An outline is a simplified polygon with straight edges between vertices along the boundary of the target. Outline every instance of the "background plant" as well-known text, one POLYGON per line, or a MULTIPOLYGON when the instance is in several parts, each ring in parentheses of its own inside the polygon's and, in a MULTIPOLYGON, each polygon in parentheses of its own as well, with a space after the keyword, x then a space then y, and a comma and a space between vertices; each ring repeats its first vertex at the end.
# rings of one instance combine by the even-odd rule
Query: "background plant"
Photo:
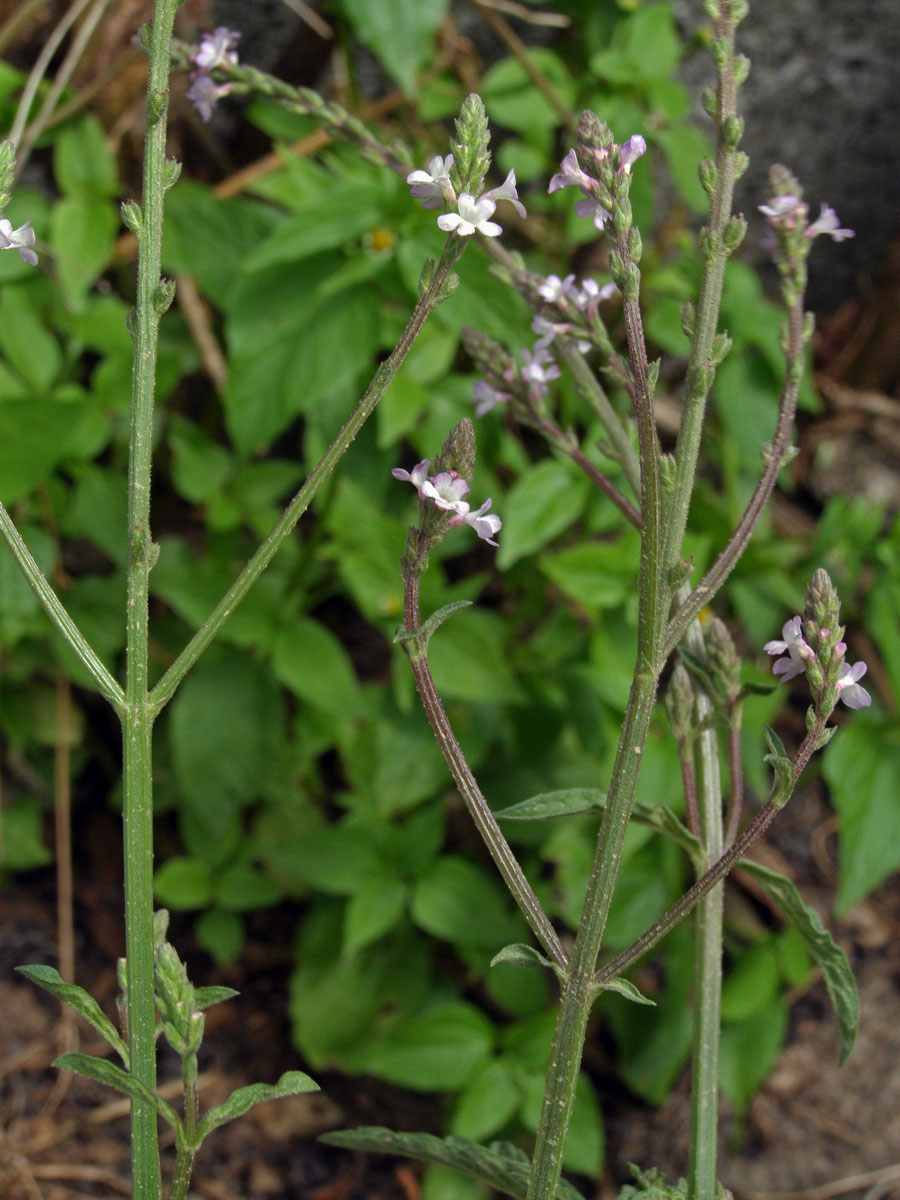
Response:
MULTIPOLYGON (((222 645, 177 696, 158 733, 160 808, 176 815, 180 852, 159 867, 157 893, 169 906, 203 910, 197 935, 222 960, 238 953, 244 914, 288 895, 304 903, 294 1014, 298 1041, 309 1058, 419 1086, 462 1091, 452 1120, 457 1131, 488 1137, 502 1112, 531 1122, 539 1037, 520 1054, 511 1029, 544 1016, 545 984, 502 967, 487 975, 490 947, 481 943, 485 904, 514 941, 516 918, 485 866, 454 845, 442 856, 444 768, 428 741, 401 669, 386 688, 386 641, 399 615, 400 593, 393 565, 407 519, 381 457, 406 439, 402 460, 431 453, 457 418, 470 411, 470 376, 453 373, 464 301, 459 295, 442 308, 333 487, 315 503, 314 520, 225 628, 222 645), (356 627, 385 637, 359 675, 347 654, 349 602, 356 627), (449 975, 425 948, 422 932, 450 943, 459 963, 449 975), (505 1080, 506 1106, 487 1105, 485 1077, 505 1080), (355 996, 356 1011, 335 1017, 336 994, 355 996)), ((221 308, 230 369, 222 403, 174 388, 201 361, 186 321, 171 312, 160 350, 160 393, 174 395, 160 430, 159 529, 170 528, 150 581, 160 608, 155 634, 159 668, 211 607, 286 494, 333 431, 375 357, 392 343, 435 233, 400 184, 340 146, 255 185, 253 199, 223 200, 183 181, 171 194, 165 269, 190 273, 221 308)), ((475 765, 513 759, 515 772, 481 774, 497 804, 607 773, 630 670, 629 592, 635 541, 564 463, 539 463, 497 432, 480 438, 480 479, 507 518, 499 561, 509 587, 496 609, 462 614, 434 641, 433 668, 475 765), (546 593, 566 601, 545 622, 546 593), (615 538, 582 550, 584 532, 615 538), (543 594, 524 555, 536 552, 543 594), (597 631, 581 619, 584 613, 605 618, 597 631)), ((0 313, 0 339, 8 375, 0 486, 48 574, 77 538, 101 568, 64 581, 67 605, 113 666, 122 649, 113 616, 123 595, 124 513, 116 479, 125 455, 122 408, 130 367, 123 302, 87 291, 111 260, 114 169, 96 122, 81 117, 52 135, 60 215, 20 188, 15 202, 73 269, 66 293, 4 261, 18 291, 0 313), (27 399, 36 389, 46 418, 36 429, 27 399)), ((641 128, 647 114, 666 118, 647 138, 667 159, 688 203, 685 103, 668 77, 679 52, 665 5, 588 28, 584 43, 609 73, 602 91, 579 84, 558 55, 538 59, 573 103, 603 110, 615 128, 641 128)), ((4 725, 14 750, 45 765, 35 734, 53 740, 49 660, 83 686, 85 673, 59 649, 7 562, 3 579, 4 725)), ((809 565, 822 551, 770 537, 759 539, 732 582, 729 602, 757 645, 797 606, 809 565)), ((611 946, 624 945, 680 892, 685 864, 652 834, 637 830, 628 849, 621 915, 612 913, 611 946)), ((845 813, 845 905, 896 865, 880 829, 854 795, 856 752, 842 765, 838 739, 825 766, 845 813)), ((537 176, 561 121, 551 102, 531 91, 519 63, 507 63, 483 88, 491 117, 506 115, 519 143, 500 150, 501 168, 531 149, 537 176), (516 117, 526 95, 535 113, 516 117)), ((728 329, 752 352, 739 382, 773 395, 778 315, 762 306, 756 279, 736 266, 726 298, 728 329)), ((591 820, 575 818, 551 832, 524 831, 526 862, 552 871, 554 914, 573 921, 593 838, 591 820)), ((747 430, 723 419, 713 444, 732 512, 712 493, 698 511, 692 551, 699 568, 739 506, 747 475, 747 430)), ((674 318, 697 263, 652 249, 646 259, 651 335, 675 354, 684 346, 674 318)), ((479 295, 479 318, 487 332, 514 345, 528 325, 472 250, 463 267, 464 289, 479 295)), ((880 530, 837 502, 826 515, 829 555, 856 585, 880 530)), ((491 559, 460 562, 450 544, 436 555, 453 578, 422 597, 426 608, 483 591, 491 559)), ((11 868, 39 860, 40 797, 24 793, 7 816, 11 868)), ((686 1055, 685 1010, 677 990, 677 944, 668 951, 673 1036, 664 1038, 673 1080, 686 1055)), ((866 605, 890 613, 897 587, 895 553, 885 543, 866 605)), ((254 101, 253 118, 281 138, 309 129, 304 119, 254 101)), ((612 1028, 622 1050, 638 1045, 640 1018, 610 997, 612 1028)), ((746 1100, 759 1077, 759 1057, 745 1040, 733 1094, 746 1100)), ((421 95, 425 113, 440 118, 459 99, 442 77, 421 95)), ((649 1078, 625 1056, 622 1069, 632 1088, 659 1100, 668 1072, 649 1078)), ((675 764, 655 741, 644 769, 648 797, 675 764)), ((600 1152, 596 1131, 570 1152, 575 1169, 597 1169, 600 1152)), ((868 623, 898 678, 890 622, 868 623)), ((534 265, 565 270, 550 236, 534 265)), ((853 738, 873 748, 881 731, 875 719, 853 738)), ((758 1012, 778 1012, 783 1037, 785 1006, 760 1000, 758 1012)), ((652 196, 634 201, 649 216, 652 196)))

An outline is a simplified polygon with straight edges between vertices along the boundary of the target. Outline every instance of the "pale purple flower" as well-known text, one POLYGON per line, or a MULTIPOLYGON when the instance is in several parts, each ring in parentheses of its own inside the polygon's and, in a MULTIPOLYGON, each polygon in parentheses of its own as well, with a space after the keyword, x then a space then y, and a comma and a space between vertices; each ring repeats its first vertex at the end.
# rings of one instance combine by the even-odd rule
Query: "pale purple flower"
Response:
POLYGON ((871 706, 871 695, 858 682, 865 674, 867 670, 867 664, 861 660, 852 666, 846 663, 842 663, 837 683, 838 699, 850 708, 856 709, 871 706))
POLYGON ((496 188, 490 190, 482 195, 481 199, 489 198, 494 201, 507 200, 512 204, 519 216, 524 219, 527 215, 525 207, 518 198, 516 187, 516 180, 515 171, 511 169, 508 174, 503 184, 496 188))
POLYGON ((489 497, 479 509, 467 512, 451 519, 450 525, 465 523, 470 525, 475 531, 479 538, 496 547, 498 543, 493 539, 503 525, 500 518, 494 514, 487 514, 487 510, 491 507, 492 502, 489 497))
POLYGON ((551 274, 546 277, 545 281, 538 289, 539 295, 547 302, 554 303, 566 295, 572 294, 576 290, 574 286, 575 274, 569 274, 563 280, 555 274, 551 274))
POLYGON ((585 218, 592 218, 595 226, 600 231, 604 230, 607 223, 613 215, 606 209, 594 197, 586 197, 576 202, 574 210, 578 216, 585 218))
POLYGON ((502 228, 490 219, 496 208, 495 202, 487 196, 483 196, 476 200, 473 196, 467 193, 461 193, 457 201, 458 212, 445 214, 437 219, 438 226, 445 232, 456 232, 458 236, 467 237, 478 231, 487 237, 495 237, 500 235, 502 228))
POLYGON ((610 282, 601 287, 594 279, 588 278, 583 281, 580 289, 576 289, 572 296, 573 302, 578 309, 589 313, 595 313, 600 302, 613 298, 619 290, 614 283, 610 282))
MULTIPOLYGON (((570 334, 572 330, 572 324, 568 322, 554 323, 541 316, 535 316, 531 325, 532 331, 539 335, 534 347, 535 351, 546 348, 556 336, 564 336, 570 334)), ((585 354, 591 349, 591 342, 580 337, 575 343, 579 353, 585 354)))
POLYGON ((757 206, 758 210, 764 214, 773 227, 787 230, 795 228, 799 218, 807 214, 808 208, 797 195, 788 193, 773 197, 767 204, 757 206))
POLYGON ((498 405, 507 402, 512 398, 510 394, 495 389, 484 380, 477 380, 473 387, 473 400, 475 404, 475 417, 481 417, 498 405))
POLYGON ((35 242, 35 235, 30 226, 30 219, 17 229, 14 230, 9 219, 4 218, 0 220, 0 249, 16 249, 22 261, 31 265, 36 265, 38 261, 37 253, 31 248, 35 242))
POLYGON ((570 186, 577 186, 587 195, 592 187, 597 186, 597 181, 582 171, 578 163, 576 153, 573 148, 566 155, 560 165, 561 170, 551 178, 547 193, 551 194, 563 188, 570 186))
POLYGON ((455 197, 449 173, 454 163, 454 156, 450 154, 445 158, 441 156, 432 157, 428 165, 428 170, 414 170, 406 177, 412 196, 421 200, 423 208, 430 209, 442 208, 447 203, 452 203, 455 197))
POLYGON ((639 134, 635 134, 620 146, 620 171, 626 174, 630 173, 632 164, 646 152, 647 146, 645 139, 639 134))
POLYGON ((220 66, 237 64, 238 58, 235 48, 241 36, 240 31, 233 31, 224 26, 219 26, 211 33, 207 33, 202 36, 199 47, 191 53, 191 57, 200 71, 208 73, 220 66))
POLYGON ((196 74, 187 91, 187 98, 193 103, 201 117, 205 121, 209 121, 217 101, 228 94, 232 89, 232 84, 228 83, 217 85, 206 72, 201 71, 196 74))
POLYGON ((855 235, 853 230, 839 227, 839 220, 834 210, 829 205, 822 203, 820 214, 816 221, 809 225, 805 231, 805 237, 811 239, 822 234, 831 236, 837 243, 855 235))
POLYGON ((768 655, 787 655, 773 663, 773 673, 779 676, 786 682, 804 673, 806 669, 806 663, 814 657, 814 652, 802 636, 802 618, 798 615, 788 620, 784 625, 782 631, 782 640, 774 640, 765 644, 764 649, 768 655))
POLYGON ((526 349, 522 351, 523 365, 520 372, 522 380, 526 383, 541 396, 546 395, 548 382, 560 376, 560 370, 545 345, 536 345, 532 353, 526 349))
POLYGON ((457 513, 462 516, 468 513, 469 505, 464 498, 469 492, 469 484, 454 472, 441 472, 431 479, 426 479, 421 488, 421 496, 432 500, 437 508, 457 513))
POLYGON ((401 468, 396 468, 392 470, 392 474, 397 480, 411 482, 417 491, 421 496, 423 485, 427 480, 430 466, 430 460, 426 459, 417 464, 413 469, 411 473, 401 468))

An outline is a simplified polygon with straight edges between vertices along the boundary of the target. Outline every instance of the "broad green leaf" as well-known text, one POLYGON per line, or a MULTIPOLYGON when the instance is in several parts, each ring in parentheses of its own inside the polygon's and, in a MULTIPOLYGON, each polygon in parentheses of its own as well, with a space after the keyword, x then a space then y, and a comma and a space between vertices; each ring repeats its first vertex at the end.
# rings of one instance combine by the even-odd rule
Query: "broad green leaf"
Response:
POLYGON ((152 1108, 176 1131, 181 1125, 181 1119, 177 1113, 166 1101, 151 1091, 133 1075, 107 1060, 86 1054, 74 1052, 63 1054, 52 1064, 59 1069, 71 1071, 111 1087, 152 1108))
POLYGON ((397 1024, 382 1037, 375 1037, 362 1049, 354 1061, 359 1070, 368 1072, 397 1085, 423 1091, 455 1090, 463 1086, 486 1061, 492 1050, 494 1038, 493 1028, 485 1016, 471 1004, 456 1002, 436 1008, 397 1024))
POLYGON ((2 845, 0 849, 0 867, 5 871, 29 870, 53 862, 53 854, 44 842, 44 816, 40 802, 29 797, 4 805, 2 815, 2 845))
POLYGON ((103 1012, 96 1000, 81 987, 65 982, 56 969, 45 965, 36 964, 16 967, 18 972, 62 1001, 84 1018, 111 1047, 116 1050, 127 1066, 129 1058, 128 1048, 114 1024, 103 1012))
POLYGON ((353 25, 357 35, 377 56, 385 68, 401 85, 407 93, 414 93, 417 74, 432 57, 435 35, 448 9, 449 0, 391 0, 390 4, 374 4, 369 0, 341 0, 344 12, 353 25))
POLYGON ((238 914, 224 911, 219 908, 209 908, 196 919, 194 926, 194 934, 200 946, 210 954, 218 966, 231 965, 237 960, 245 941, 245 929, 243 920, 238 914))
MULTIPOLYGON (((440 1137, 424 1133, 399 1133, 380 1127, 362 1127, 355 1130, 334 1132, 319 1136, 322 1142, 351 1149, 398 1155, 431 1163, 443 1164, 481 1181, 506 1194, 525 1200, 530 1166, 528 1159, 514 1148, 502 1142, 486 1147, 461 1136, 440 1137)), ((557 1200, 584 1200, 580 1192, 562 1179, 557 1190, 557 1200)))
POLYGON ((493 877, 467 859, 446 854, 418 881, 413 896, 411 910, 414 922, 432 935, 465 946, 475 946, 490 949, 515 938, 521 931, 520 921, 511 909, 506 891, 493 877))
POLYGON ((721 1015, 723 1021, 741 1021, 753 1016, 775 1000, 779 981, 778 967, 775 946, 769 941, 765 941, 744 951, 726 977, 722 988, 721 1015))
POLYGON ((818 912, 803 900, 794 883, 778 873, 751 860, 742 859, 740 866, 758 882, 792 922, 800 934, 808 952, 821 969, 838 1022, 842 1040, 841 1063, 845 1061, 852 1049, 858 1028, 859 1014, 859 998, 855 980, 847 958, 823 924, 818 912))
POLYGON ((175 414, 169 420, 167 434, 172 455, 171 476, 177 490, 183 498, 193 503, 205 502, 222 489, 233 468, 233 458, 226 448, 206 435, 199 426, 175 414))
POLYGON ((773 1066, 787 1034, 789 1015, 787 1004, 780 998, 743 1022, 724 1024, 720 1036, 719 1059, 719 1079, 721 1088, 739 1114, 745 1113, 753 1097, 765 1081, 773 1066))
POLYGON ((365 187, 353 184, 333 187, 326 195, 304 206, 292 214, 252 251, 245 261, 244 270, 250 273, 289 262, 296 262, 323 251, 341 247, 370 230, 384 219, 384 190, 374 186, 365 187))
MULTIPOLYGON (((521 62, 511 55, 490 67, 482 78, 480 91, 490 118, 506 128, 532 136, 535 130, 551 130, 560 124, 560 116, 557 110, 534 84, 532 79, 521 62)), ((561 56, 549 48, 529 47, 527 54, 531 61, 550 81, 557 93, 568 106, 575 104, 576 92, 574 83, 561 56)))
POLYGON ((281 734, 283 712, 277 685, 261 666, 247 658, 231 653, 216 659, 204 659, 194 670, 172 701, 169 730, 178 789, 195 813, 214 831, 221 826, 235 809, 262 795, 281 734))
POLYGON ((81 308, 86 294, 109 264, 119 224, 119 218, 115 207, 105 198, 89 194, 78 193, 61 199, 51 210, 50 242, 54 250, 56 271, 65 301, 74 308, 81 308))
POLYGON ((261 871, 250 863, 243 862, 230 865, 214 878, 214 889, 216 902, 223 910, 243 912, 272 906, 284 898, 284 891, 261 871))
POLYGON ((854 903, 866 896, 900 866, 900 741, 896 720, 881 720, 856 714, 829 745, 823 756, 823 769, 840 822, 840 864, 836 911, 843 916, 854 903))
POLYGON ((276 677, 299 697, 333 715, 348 719, 360 712, 360 691, 355 673, 345 650, 336 637, 322 624, 310 618, 303 617, 285 626, 278 635, 272 649, 272 665, 276 677))
POLYGON ((493 1059, 470 1082, 457 1099, 450 1122, 452 1133, 478 1140, 496 1135, 515 1114, 521 1101, 521 1089, 516 1072, 508 1061, 501 1059, 493 1059))
POLYGON ((162 258, 164 268, 173 274, 184 273, 193 277, 207 298, 220 308, 227 306, 239 281, 241 268, 249 250, 255 249, 285 219, 275 208, 245 199, 217 197, 210 189, 183 177, 166 197, 162 258))
POLYGON ((499 537, 500 546, 496 561, 501 569, 507 569, 521 558, 541 548, 569 527, 582 512, 588 492, 588 482, 565 465, 549 459, 525 471, 506 497, 503 512, 503 528, 499 537))
POLYGON ((372 876, 381 874, 380 859, 372 838, 371 829, 345 820, 342 824, 321 828, 287 844, 271 847, 267 852, 267 861, 271 863, 279 879, 286 887, 309 886, 324 892, 339 895, 352 895, 372 876))
POLYGON ((157 900, 167 907, 176 910, 186 910, 204 908, 211 902, 214 892, 213 876, 208 863, 198 859, 178 856, 167 859, 158 869, 154 879, 154 892, 157 900))
MULTIPOLYGON (((602 1116, 594 1090, 586 1073, 581 1070, 576 1085, 575 1099, 563 1156, 563 1165, 570 1170, 596 1177, 602 1168, 604 1149, 604 1132, 602 1116)), ((532 1132, 536 1132, 543 1101, 545 1079, 543 1073, 537 1073, 526 1079, 520 1115, 523 1124, 532 1132)))
MULTIPOLYGON (((46 392, 59 374, 62 364, 62 352, 56 339, 46 327, 41 315, 38 290, 27 284, 6 285, 0 294, 0 347, 7 361, 35 393, 46 392)), ((30 415, 33 422, 41 421, 41 414, 32 407, 30 415)))
POLYGON ((54 136, 54 170, 59 188, 65 195, 84 194, 102 197, 115 195, 118 189, 116 159, 101 123, 94 115, 87 114, 61 128, 54 136))
POLYGON ((585 542, 542 557, 540 561, 541 570, 567 596, 574 600, 589 613, 596 613, 604 609, 621 607, 632 590, 638 567, 639 551, 639 537, 635 530, 633 536, 630 532, 613 542, 585 542))
POLYGON ((437 690, 442 697, 464 700, 474 703, 494 701, 512 703, 524 701, 524 694, 511 669, 505 649, 505 630, 503 621, 494 613, 468 607, 442 625, 429 643, 428 660, 437 690))
POLYGON ((261 1102, 320 1090, 318 1085, 305 1073, 298 1071, 284 1072, 275 1085, 259 1084, 249 1085, 238 1089, 231 1094, 226 1101, 210 1110, 202 1121, 197 1131, 196 1145, 200 1144, 205 1137, 214 1129, 244 1114, 252 1107, 261 1102))
POLYGON ((344 952, 349 955, 376 940, 395 926, 403 915, 407 898, 407 887, 401 880, 382 875, 365 879, 359 888, 348 901, 344 929, 344 952))

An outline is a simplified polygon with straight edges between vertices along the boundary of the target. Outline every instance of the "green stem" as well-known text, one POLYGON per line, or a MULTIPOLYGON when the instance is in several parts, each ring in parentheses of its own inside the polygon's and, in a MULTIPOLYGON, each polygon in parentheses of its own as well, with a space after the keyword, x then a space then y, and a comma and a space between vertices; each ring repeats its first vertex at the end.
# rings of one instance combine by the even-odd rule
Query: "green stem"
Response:
POLYGON ((412 635, 404 641, 424 710, 462 798, 502 878, 536 937, 558 968, 566 970, 566 956, 553 927, 500 828, 478 785, 455 736, 437 692, 428 666, 424 639, 415 637, 420 625, 419 600, 419 571, 413 566, 404 572, 404 625, 406 633, 412 635))
POLYGON ((715 32, 726 50, 718 70, 716 126, 717 131, 716 178, 710 205, 710 221, 704 232, 707 247, 706 262, 699 294, 686 376, 684 408, 675 451, 675 476, 667 507, 665 538, 666 566, 673 569, 679 562, 691 498, 707 401, 715 373, 710 367, 723 289, 725 268, 730 252, 725 245, 725 235, 731 216, 732 197, 737 173, 737 149, 732 138, 726 135, 726 123, 736 119, 736 86, 734 70, 734 22, 731 12, 732 0, 720 0, 715 32))
POLYGON ((465 247, 465 240, 451 234, 430 282, 416 306, 405 329, 392 353, 378 369, 369 387, 356 408, 278 521, 201 627, 191 639, 155 686, 151 695, 154 712, 158 713, 171 698, 182 680, 210 644, 233 611, 246 595, 289 535, 379 402, 398 370, 430 314, 442 300, 447 279, 465 247))
MULTIPOLYGON (((155 1013, 153 985, 153 860, 152 741, 153 713, 148 696, 149 575, 153 549, 150 534, 150 487, 153 411, 158 330, 163 302, 159 287, 164 193, 169 47, 178 0, 156 0, 150 32, 142 217, 139 237, 137 295, 132 326, 134 345, 128 490, 128 552, 125 707, 122 719, 123 733, 124 834, 128 1029, 132 1073, 152 1092, 156 1087, 155 1013)), ((132 1101, 132 1167, 135 1200, 158 1200, 161 1186, 155 1110, 150 1105, 132 1101)))
POLYGON ((98 689, 116 710, 121 712, 125 701, 125 692, 109 672, 67 612, 25 544, 4 506, 0 503, 0 532, 25 578, 37 596, 51 621, 93 677, 98 689))
MULTIPOLYGON (((701 899, 696 912, 694 950, 694 992, 690 1153, 689 1157, 688 1200, 714 1200, 717 1180, 718 1072, 722 969, 723 884, 719 883, 701 899)), ((697 739, 697 795, 700 829, 706 855, 707 866, 721 858, 723 845, 721 784, 717 733, 714 728, 703 728, 697 739)), ((714 716, 713 704, 704 689, 697 688, 695 714, 698 726, 711 722, 714 716)), ((689 650, 705 660, 705 647, 699 622, 694 621, 685 639, 689 650)))
POLYGON ((624 297, 625 324, 634 383, 641 469, 641 555, 640 559, 637 664, 598 838, 598 842, 574 949, 569 960, 569 975, 562 992, 527 1193, 527 1200, 553 1200, 557 1194, 566 1136, 572 1110, 587 1023, 594 995, 593 977, 612 898, 658 685, 660 644, 665 620, 665 593, 662 582, 661 509, 658 444, 653 414, 652 393, 638 298, 637 267, 629 251, 627 233, 618 238, 618 250, 626 266, 634 272, 635 284, 624 297))

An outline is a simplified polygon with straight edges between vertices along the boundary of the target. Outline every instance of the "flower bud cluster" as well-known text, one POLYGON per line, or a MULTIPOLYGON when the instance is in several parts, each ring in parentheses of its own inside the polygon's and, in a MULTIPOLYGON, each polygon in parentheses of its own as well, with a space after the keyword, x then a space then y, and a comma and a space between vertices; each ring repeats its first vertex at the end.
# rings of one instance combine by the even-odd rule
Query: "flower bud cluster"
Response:
POLYGON ((803 617, 796 615, 783 625, 781 639, 768 642, 763 649, 772 656, 783 655, 773 663, 773 672, 786 682, 804 673, 807 677, 817 713, 826 719, 840 699, 849 708, 857 709, 871 705, 871 695, 858 682, 866 674, 867 666, 863 661, 850 665, 845 660, 847 646, 843 639, 844 627, 839 624, 839 600, 827 572, 820 569, 815 572, 807 594, 803 617))
POLYGON ((197 1009, 194 989, 188 978, 187 971, 171 943, 165 941, 156 949, 154 961, 154 993, 166 1038, 174 1050, 182 1057, 197 1053, 202 1041, 204 1026, 204 1015, 197 1009))
POLYGON ((467 498, 470 490, 468 480, 474 470, 475 454, 475 437, 471 420, 466 418, 455 427, 435 462, 435 472, 431 473, 430 459, 422 460, 410 472, 400 468, 393 469, 392 474, 397 480, 409 482, 417 489, 420 507, 420 525, 415 540, 419 545, 411 557, 408 546, 407 556, 411 561, 424 562, 429 549, 440 541, 451 528, 465 523, 473 528, 479 538, 496 547, 498 543, 493 539, 502 526, 501 518, 489 511, 492 502, 489 497, 478 509, 472 509, 467 498))
POLYGON ((429 161, 427 170, 414 170, 407 175, 406 181, 414 198, 419 199, 425 209, 447 209, 437 220, 438 227, 449 233, 454 232, 460 237, 467 237, 477 232, 489 237, 497 237, 502 231, 502 226, 491 220, 499 200, 509 201, 521 217, 525 219, 526 209, 517 196, 515 171, 511 169, 502 185, 485 192, 480 192, 491 160, 488 148, 490 136, 483 104, 479 96, 473 93, 464 103, 456 125, 456 135, 451 144, 452 152, 445 157, 435 156, 429 161))
POLYGON ((211 73, 222 66, 235 66, 238 61, 236 46, 241 34, 221 25, 211 33, 204 34, 198 46, 192 51, 190 56, 196 67, 191 76, 191 83, 186 96, 195 106, 204 121, 209 121, 217 101, 232 91, 234 85, 230 83, 216 84, 211 73))
POLYGON ((630 204, 628 200, 632 166, 646 151, 646 140, 637 133, 621 144, 617 144, 609 128, 589 110, 581 114, 576 147, 568 152, 562 161, 560 171, 551 178, 548 190, 551 194, 565 187, 578 187, 584 198, 575 203, 575 211, 579 216, 592 219, 596 228, 602 232, 611 224, 617 233, 628 233, 632 223, 630 204))

